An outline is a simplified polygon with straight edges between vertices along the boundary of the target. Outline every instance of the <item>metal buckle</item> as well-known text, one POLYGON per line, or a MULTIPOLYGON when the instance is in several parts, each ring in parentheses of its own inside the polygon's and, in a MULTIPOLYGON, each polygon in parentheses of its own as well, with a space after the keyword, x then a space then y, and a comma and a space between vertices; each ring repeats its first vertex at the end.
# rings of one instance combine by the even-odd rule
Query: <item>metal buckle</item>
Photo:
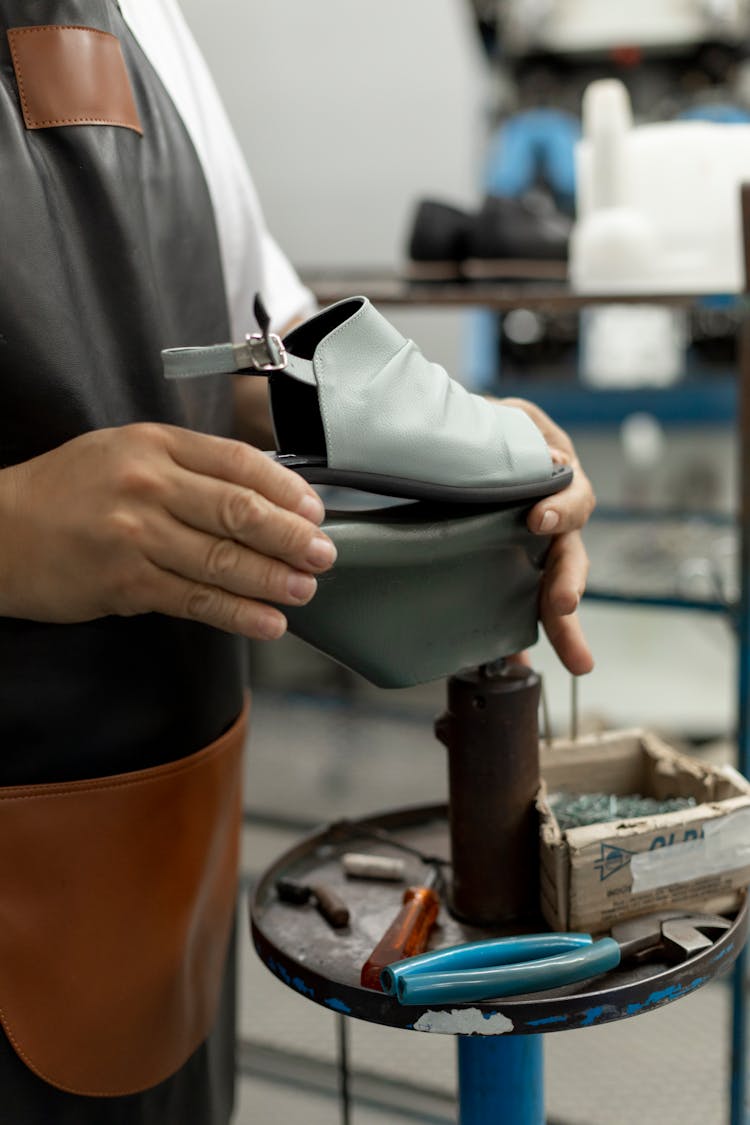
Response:
POLYGON ((282 371, 288 366, 288 355, 280 338, 277 334, 271 333, 267 336, 260 334, 249 334, 245 335, 245 341, 250 357, 251 365, 257 370, 265 372, 282 371))

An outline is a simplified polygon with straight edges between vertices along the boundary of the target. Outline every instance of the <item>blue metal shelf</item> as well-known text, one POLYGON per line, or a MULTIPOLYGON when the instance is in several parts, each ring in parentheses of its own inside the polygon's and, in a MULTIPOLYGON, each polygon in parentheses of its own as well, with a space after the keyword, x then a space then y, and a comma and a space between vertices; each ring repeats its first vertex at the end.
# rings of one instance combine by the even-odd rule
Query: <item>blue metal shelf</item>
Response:
POLYGON ((720 600, 708 600, 681 598, 677 596, 655 595, 591 588, 587 588, 584 594, 584 601, 665 609, 671 609, 704 612, 731 616, 735 608, 720 600))
POLYGON ((689 379, 667 388, 640 387, 632 389, 606 389, 587 386, 575 381, 533 378, 519 379, 500 379, 494 392, 506 397, 520 397, 529 399, 548 413, 563 427, 610 426, 618 425, 633 412, 647 412, 666 425, 732 425, 737 418, 738 396, 736 379, 725 374, 711 378, 689 379))
POLYGON ((736 516, 727 512, 611 507, 597 510, 584 531, 584 541, 592 563, 585 595, 586 601, 721 614, 736 622, 738 609, 739 587, 737 555, 739 547, 736 516))

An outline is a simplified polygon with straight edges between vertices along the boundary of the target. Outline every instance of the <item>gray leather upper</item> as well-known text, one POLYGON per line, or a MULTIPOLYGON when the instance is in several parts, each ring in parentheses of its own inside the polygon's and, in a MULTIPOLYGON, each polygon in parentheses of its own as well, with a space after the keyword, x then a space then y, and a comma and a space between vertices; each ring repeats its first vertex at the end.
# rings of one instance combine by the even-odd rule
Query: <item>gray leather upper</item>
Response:
MULTIPOLYGON (((553 467, 548 447, 539 430, 524 412, 468 392, 440 366, 427 360, 413 341, 408 340, 362 296, 334 304, 304 325, 308 339, 317 319, 330 318, 332 311, 350 305, 352 314, 318 340, 311 359, 294 355, 294 334, 288 339, 288 367, 273 378, 290 379, 316 387, 326 444, 327 465, 332 469, 356 471, 454 486, 475 487, 530 483, 549 479, 553 467)), ((173 379, 219 372, 253 373, 244 360, 237 361, 243 346, 228 344, 199 349, 184 348, 163 352, 165 376, 173 379)), ((273 416, 275 431, 281 432, 279 416, 273 416)), ((301 455, 312 451, 300 446, 292 451, 301 455)), ((272 412, 280 410, 272 395, 272 412)), ((290 409, 290 400, 285 397, 283 409, 290 409)))
POLYGON ((312 360, 326 439, 329 467, 365 471, 453 485, 476 486, 545 480, 553 470, 548 446, 537 427, 523 411, 493 402, 467 391, 440 366, 427 360, 414 342, 406 339, 363 297, 360 309, 319 343, 312 360))

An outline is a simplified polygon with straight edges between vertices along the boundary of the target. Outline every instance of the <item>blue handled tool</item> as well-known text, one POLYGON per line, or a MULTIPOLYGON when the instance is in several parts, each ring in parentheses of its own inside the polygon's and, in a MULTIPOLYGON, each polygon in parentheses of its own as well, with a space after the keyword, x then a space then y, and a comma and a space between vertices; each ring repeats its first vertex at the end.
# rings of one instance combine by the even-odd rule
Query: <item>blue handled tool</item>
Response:
POLYGON ((626 958, 650 956, 658 952, 673 959, 684 960, 712 945, 715 938, 728 929, 732 922, 720 916, 673 910, 656 913, 616 925, 612 930, 612 936, 593 941, 591 935, 559 933, 528 935, 465 944, 427 953, 388 966, 380 976, 383 990, 405 1004, 437 1004, 470 1002, 545 990, 584 980, 615 968, 626 958))

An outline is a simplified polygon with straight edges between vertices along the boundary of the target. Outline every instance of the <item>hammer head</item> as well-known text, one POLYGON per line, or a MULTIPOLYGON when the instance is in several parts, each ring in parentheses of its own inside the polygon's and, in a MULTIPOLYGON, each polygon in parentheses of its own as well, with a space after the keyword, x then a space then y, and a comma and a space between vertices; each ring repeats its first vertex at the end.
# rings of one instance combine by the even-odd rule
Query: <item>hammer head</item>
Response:
POLYGON ((311 896, 312 892, 309 886, 294 880, 286 878, 280 878, 276 880, 275 888, 280 901, 291 904, 298 905, 302 905, 308 902, 311 896))
POLYGON ((611 935, 621 946, 622 959, 651 951, 659 951, 678 961, 686 960, 710 946, 732 926, 731 920, 717 915, 688 910, 665 910, 622 922, 612 927, 611 935))

